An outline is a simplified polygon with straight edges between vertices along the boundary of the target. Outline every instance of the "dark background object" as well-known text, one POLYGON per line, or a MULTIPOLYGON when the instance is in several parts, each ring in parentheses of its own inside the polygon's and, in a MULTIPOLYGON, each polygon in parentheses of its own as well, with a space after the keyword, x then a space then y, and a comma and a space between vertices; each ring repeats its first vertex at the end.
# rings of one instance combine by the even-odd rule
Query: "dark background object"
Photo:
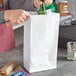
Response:
POLYGON ((62 48, 67 49, 67 44, 66 46, 67 42, 72 41, 76 41, 74 40, 65 38, 59 37, 59 39, 58 48, 62 48))
POLYGON ((76 25, 71 25, 69 26, 60 26, 59 35, 59 48, 66 48, 66 43, 70 41, 76 41, 76 25))
POLYGON ((73 25, 76 25, 76 20, 74 20, 70 23, 73 25))

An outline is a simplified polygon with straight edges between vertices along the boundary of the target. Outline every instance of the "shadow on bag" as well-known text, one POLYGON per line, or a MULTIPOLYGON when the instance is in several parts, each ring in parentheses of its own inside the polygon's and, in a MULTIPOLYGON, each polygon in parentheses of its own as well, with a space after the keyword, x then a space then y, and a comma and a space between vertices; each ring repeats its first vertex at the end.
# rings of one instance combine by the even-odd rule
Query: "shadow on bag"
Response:
POLYGON ((15 47, 15 45, 14 32, 12 27, 12 23, 11 22, 7 22, 3 24, 0 24, 0 53, 2 53, 14 47, 15 47))

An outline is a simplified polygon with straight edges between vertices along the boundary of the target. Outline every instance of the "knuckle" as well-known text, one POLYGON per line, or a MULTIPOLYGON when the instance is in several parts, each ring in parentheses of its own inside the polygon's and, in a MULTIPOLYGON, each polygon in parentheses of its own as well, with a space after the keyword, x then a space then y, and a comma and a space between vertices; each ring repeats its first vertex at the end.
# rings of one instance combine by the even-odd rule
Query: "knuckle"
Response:
POLYGON ((18 23, 20 19, 18 18, 16 20, 18 23))
POLYGON ((23 20, 22 23, 24 22, 23 20))
POLYGON ((21 17, 20 15, 17 19, 19 20, 21 17))
POLYGON ((22 18, 23 14, 22 12, 20 16, 21 16, 22 18))
POLYGON ((25 11, 21 9, 20 8, 20 12, 23 13, 25 11))
POLYGON ((19 21, 17 18, 16 22, 18 23, 19 21))

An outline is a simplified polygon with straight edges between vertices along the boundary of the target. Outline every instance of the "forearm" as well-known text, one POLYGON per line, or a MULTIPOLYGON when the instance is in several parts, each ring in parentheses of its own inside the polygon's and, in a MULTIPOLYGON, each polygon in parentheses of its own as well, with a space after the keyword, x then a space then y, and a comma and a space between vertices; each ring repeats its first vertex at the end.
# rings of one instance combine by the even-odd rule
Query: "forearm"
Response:
POLYGON ((9 3, 10 9, 23 9, 27 11, 33 11, 37 9, 34 7, 34 5, 33 0, 9 0, 9 3))

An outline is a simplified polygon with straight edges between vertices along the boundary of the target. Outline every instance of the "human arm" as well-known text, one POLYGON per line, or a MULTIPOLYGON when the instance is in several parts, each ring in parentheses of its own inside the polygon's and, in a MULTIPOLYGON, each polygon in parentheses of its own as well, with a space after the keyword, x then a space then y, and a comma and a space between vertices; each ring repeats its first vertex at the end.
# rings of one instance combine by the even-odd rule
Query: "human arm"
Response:
MULTIPOLYGON (((22 9, 28 11, 35 11, 38 7, 39 9, 39 7, 42 2, 39 0, 9 0, 9 3, 10 9, 22 9)), ((49 5, 51 2, 50 0, 44 0, 45 4, 49 5)))
MULTIPOLYGON (((6 11, 0 11, 0 23, 3 23, 4 21, 10 20, 16 23, 21 23, 24 22, 24 20, 27 20, 28 17, 27 14, 25 15, 26 16, 25 18, 23 16, 21 16, 21 11, 20 10, 19 11, 17 9, 23 9, 22 11, 24 11, 24 10, 30 10, 31 11, 32 10, 33 11, 33 10, 36 10, 36 8, 38 8, 38 6, 40 6, 41 2, 39 0, 35 0, 33 1, 33 0, 9 0, 8 4, 7 5, 8 5, 10 10, 6 10, 6 11), (16 10, 14 10, 15 8, 16 10), (16 13, 18 14, 16 15, 16 13), (17 12, 20 12, 20 13, 17 12), (13 9, 13 10, 12 9, 13 9), (17 10, 17 11, 16 10, 17 10), (20 15, 19 14, 20 14, 20 15), (19 17, 18 17, 19 16, 19 17)), ((49 2, 47 2, 47 0, 45 0, 45 3, 48 4, 49 2)), ((26 12, 26 11, 25 12, 26 12)), ((24 14, 25 14, 25 13, 24 14)))
POLYGON ((9 0, 9 5, 10 9, 22 9, 28 11, 35 11, 37 8, 34 7, 34 1, 32 0, 9 0))

